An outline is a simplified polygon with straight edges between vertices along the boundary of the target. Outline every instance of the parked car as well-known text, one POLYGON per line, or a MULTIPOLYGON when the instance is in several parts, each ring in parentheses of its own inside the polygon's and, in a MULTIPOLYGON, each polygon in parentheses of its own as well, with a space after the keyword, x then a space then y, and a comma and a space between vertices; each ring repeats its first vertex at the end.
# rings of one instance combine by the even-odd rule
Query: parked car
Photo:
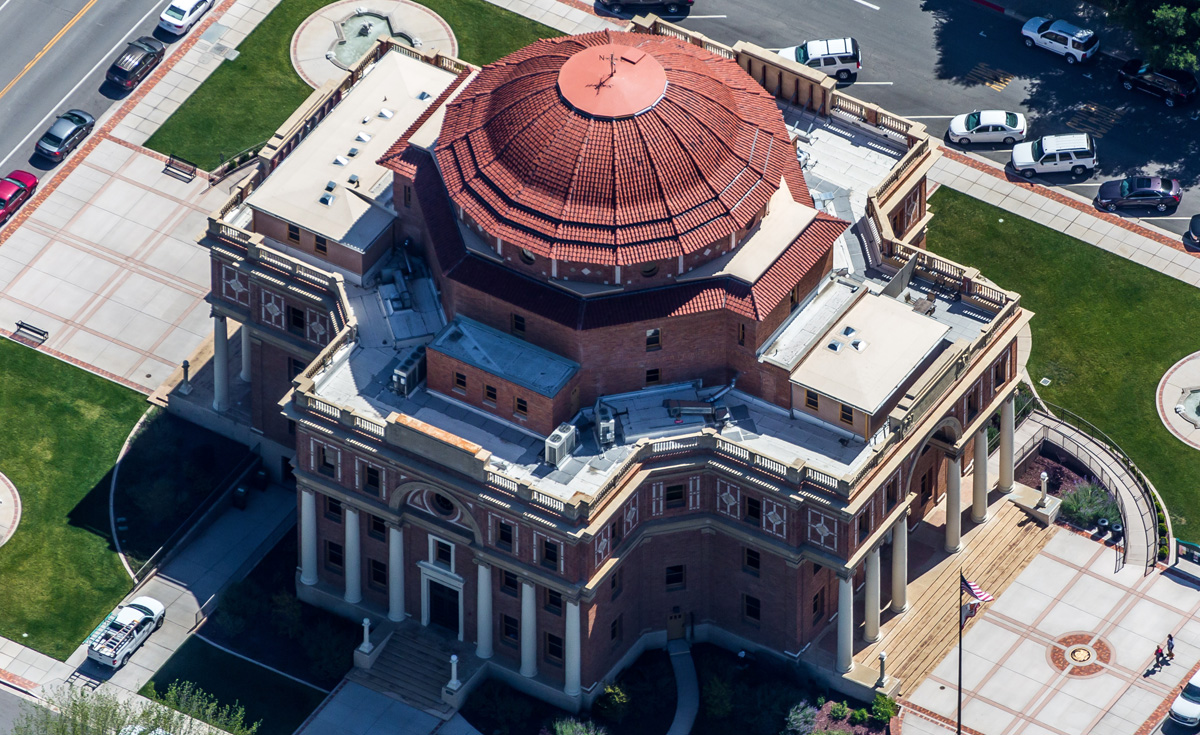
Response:
POLYGON ((27 171, 15 170, 0 180, 0 225, 7 221, 20 207, 33 197, 39 182, 37 177, 27 171))
POLYGON ((1021 29, 1026 47, 1038 46, 1063 56, 1069 64, 1085 61, 1093 57, 1098 53, 1099 39, 1092 31, 1079 28, 1063 20, 1052 20, 1041 17, 1035 17, 1028 20, 1021 29))
POLYGON ((175 35, 181 35, 186 34, 212 5, 212 0, 173 0, 166 10, 161 14, 158 27, 175 35))
POLYGON ((1186 726, 1194 726, 1200 723, 1200 672, 1193 676, 1173 702, 1169 711, 1170 718, 1186 726))
POLYGON ((1188 230, 1184 235, 1184 241, 1187 246, 1193 248, 1200 248, 1200 214, 1192 216, 1190 221, 1188 230))
POLYGON ((955 117, 951 121, 948 133, 950 141, 965 145, 978 142, 1001 143, 1008 145, 1024 140, 1027 128, 1026 120, 1023 114, 998 110, 972 111, 955 117))
POLYGON ((92 131, 95 121, 90 114, 82 110, 72 109, 59 116, 38 141, 35 147, 37 153, 56 162, 63 160, 92 131))
POLYGON ((1124 179, 1105 182, 1100 186, 1095 201, 1097 207, 1111 212, 1121 208, 1131 208, 1152 207, 1161 212, 1178 206, 1182 197, 1182 190, 1178 180, 1155 177, 1129 177, 1124 179))
POLYGON ((1077 177, 1091 171, 1097 166, 1098 159, 1094 142, 1091 136, 1086 133, 1065 135, 1052 135, 1030 142, 1018 143, 1012 150, 1010 164, 1016 172, 1027 178, 1039 173, 1052 173, 1068 171, 1077 177))
POLYGON ((148 596, 142 596, 121 607, 109 615, 87 639, 87 657, 104 665, 119 668, 123 667, 132 655, 148 638, 150 634, 162 626, 165 619, 165 608, 162 603, 148 596))
POLYGON ((613 13, 621 13, 623 9, 630 7, 640 7, 651 6, 664 8, 668 13, 673 15, 681 13, 684 8, 690 8, 695 0, 600 0, 606 9, 613 13))
POLYGON ((1175 69, 1157 69, 1139 59, 1131 59, 1118 70, 1118 79, 1126 90, 1138 90, 1163 98, 1166 106, 1171 107, 1192 101, 1197 95, 1199 86, 1195 76, 1189 72, 1175 69))
POLYGON ((147 76, 165 57, 166 45, 151 36, 143 36, 129 43, 125 49, 107 71, 106 80, 125 89, 131 89, 147 76))
POLYGON ((811 41, 804 42, 797 46, 780 49, 778 53, 782 56, 821 71, 828 75, 833 76, 842 82, 849 80, 852 75, 857 75, 862 68, 860 47, 855 38, 847 38, 811 41))

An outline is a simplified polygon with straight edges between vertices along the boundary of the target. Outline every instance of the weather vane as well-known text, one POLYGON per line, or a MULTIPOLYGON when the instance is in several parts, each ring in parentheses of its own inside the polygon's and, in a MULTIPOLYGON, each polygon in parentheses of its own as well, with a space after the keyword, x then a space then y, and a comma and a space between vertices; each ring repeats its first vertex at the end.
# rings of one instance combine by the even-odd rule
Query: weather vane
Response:
POLYGON ((616 70, 616 56, 613 52, 605 56, 600 56, 601 61, 607 58, 610 64, 610 70, 608 75, 600 78, 597 83, 586 85, 587 87, 596 89, 597 95, 602 88, 607 86, 608 81, 615 76, 616 70))

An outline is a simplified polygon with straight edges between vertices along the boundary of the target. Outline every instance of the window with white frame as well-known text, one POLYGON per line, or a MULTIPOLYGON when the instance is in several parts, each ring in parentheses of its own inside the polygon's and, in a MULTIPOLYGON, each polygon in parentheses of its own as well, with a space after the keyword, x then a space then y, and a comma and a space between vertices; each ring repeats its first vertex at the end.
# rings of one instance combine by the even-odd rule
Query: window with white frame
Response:
POLYGON ((445 569, 451 573, 455 573, 455 545, 450 542, 432 535, 428 536, 428 557, 429 563, 438 567, 445 569))

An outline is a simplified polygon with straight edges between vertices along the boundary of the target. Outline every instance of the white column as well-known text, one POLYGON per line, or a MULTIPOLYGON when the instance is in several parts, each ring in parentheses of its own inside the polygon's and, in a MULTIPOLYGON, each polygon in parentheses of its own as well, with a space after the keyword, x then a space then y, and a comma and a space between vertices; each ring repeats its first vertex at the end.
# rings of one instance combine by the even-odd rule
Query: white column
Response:
POLYGON ((301 582, 306 585, 315 585, 318 579, 317 566, 317 533, 316 510, 316 497, 314 491, 307 489, 301 489, 301 514, 300 531, 301 553, 301 582))
POLYGON ((564 661, 565 670, 564 675, 564 693, 568 696, 578 696, 581 692, 581 639, 579 603, 574 601, 566 601, 566 607, 564 661))
POLYGON ((243 323, 240 327, 241 341, 241 370, 240 377, 243 382, 251 382, 252 349, 251 340, 251 333, 247 324, 243 323))
POLYGON ((494 623, 492 608, 492 569, 490 565, 484 564, 478 564, 477 581, 477 608, 476 612, 477 622, 477 657, 481 659, 490 659, 493 655, 493 627, 494 623))
POLYGON ((999 441, 999 490, 1003 493, 1009 493, 1013 491, 1014 473, 1014 444, 1015 422, 1014 398, 1010 396, 1007 400, 1002 403, 1001 412, 1001 425, 999 441))
POLYGON ((880 568, 880 549, 877 545, 866 555, 865 604, 865 620, 863 640, 869 643, 877 642, 880 638, 880 589, 881 585, 880 568))
POLYGON ((957 457, 947 457, 947 490, 945 551, 955 553, 961 550, 961 459, 957 457))
POLYGON ((838 621, 837 632, 837 669, 839 673, 849 673, 853 668, 853 632, 854 628, 853 615, 853 577, 839 577, 838 621))
POLYGON ((537 649, 538 645, 537 634, 535 588, 531 583, 522 581, 520 634, 521 654, 520 674, 528 678, 535 678, 538 672, 537 661, 537 649))
POLYGON ((213 407, 214 411, 223 412, 228 409, 228 344, 227 321, 225 316, 213 314, 214 326, 214 353, 213 357, 214 375, 214 394, 213 407))
POLYGON ((907 511, 892 528, 892 597, 891 610, 896 613, 903 613, 908 609, 907 597, 908 534, 907 521, 907 511))
POLYGON ((346 505, 344 511, 345 548, 344 553, 345 589, 344 600, 349 603, 357 603, 361 601, 361 556, 359 511, 346 505))
POLYGON ((389 526, 389 542, 388 547, 389 559, 388 566, 389 580, 388 584, 389 596, 389 608, 388 619, 395 622, 403 621, 406 617, 405 608, 405 588, 403 530, 395 526, 389 526))
POLYGON ((974 443, 973 497, 972 508, 972 520, 977 523, 982 523, 988 521, 988 498, 989 482, 987 465, 988 461, 987 445, 988 445, 987 430, 985 426, 977 432, 974 443))

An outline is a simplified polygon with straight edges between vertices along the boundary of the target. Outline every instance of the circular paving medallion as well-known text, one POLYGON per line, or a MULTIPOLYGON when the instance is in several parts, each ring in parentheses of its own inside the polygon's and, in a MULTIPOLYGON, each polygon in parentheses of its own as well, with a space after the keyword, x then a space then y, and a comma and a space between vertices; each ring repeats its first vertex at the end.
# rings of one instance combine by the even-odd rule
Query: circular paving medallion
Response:
POLYGON ((1102 671, 1102 665, 1111 662, 1111 648, 1105 641, 1090 633, 1079 632, 1061 636, 1055 643, 1048 647, 1048 658, 1052 666, 1070 676, 1083 677, 1095 675, 1102 671))
POLYGON ((1090 663, 1095 657, 1094 651, 1090 647, 1084 646, 1078 646, 1067 650, 1067 657, 1073 664, 1078 665, 1090 663))

